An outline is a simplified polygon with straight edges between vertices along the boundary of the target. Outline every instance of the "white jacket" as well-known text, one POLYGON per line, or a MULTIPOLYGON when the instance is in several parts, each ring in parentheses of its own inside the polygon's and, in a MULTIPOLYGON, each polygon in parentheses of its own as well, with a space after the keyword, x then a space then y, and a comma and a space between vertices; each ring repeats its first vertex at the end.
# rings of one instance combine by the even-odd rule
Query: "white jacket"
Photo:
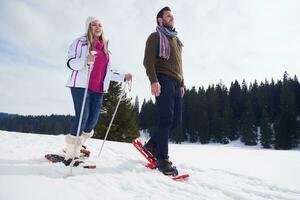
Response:
MULTIPOLYGON (((84 88, 86 87, 88 72, 86 65, 87 67, 88 46, 87 40, 86 36, 81 36, 74 41, 69 48, 68 52, 67 61, 67 65, 72 71, 72 73, 66 85, 68 87, 75 87, 84 88)), ((107 93, 109 86, 111 80, 119 82, 123 82, 125 78, 125 74, 121 74, 116 71, 111 69, 111 61, 110 63, 111 58, 109 58, 109 60, 103 85, 103 90, 106 94, 107 93)))

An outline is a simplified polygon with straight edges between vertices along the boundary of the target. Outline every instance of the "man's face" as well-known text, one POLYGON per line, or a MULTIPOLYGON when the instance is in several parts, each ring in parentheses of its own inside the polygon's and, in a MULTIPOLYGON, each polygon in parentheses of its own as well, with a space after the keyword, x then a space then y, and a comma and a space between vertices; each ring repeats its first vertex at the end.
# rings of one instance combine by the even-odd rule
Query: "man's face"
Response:
POLYGON ((162 25, 164 25, 166 27, 173 28, 174 26, 174 18, 171 11, 164 11, 164 13, 162 17, 162 25))

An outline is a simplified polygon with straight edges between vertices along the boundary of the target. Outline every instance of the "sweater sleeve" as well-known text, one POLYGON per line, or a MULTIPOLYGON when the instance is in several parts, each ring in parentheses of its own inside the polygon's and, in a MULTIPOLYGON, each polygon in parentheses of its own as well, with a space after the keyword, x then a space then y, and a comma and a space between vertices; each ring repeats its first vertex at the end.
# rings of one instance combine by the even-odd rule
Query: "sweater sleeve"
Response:
POLYGON ((80 40, 81 39, 76 39, 70 46, 68 51, 67 60, 67 65, 70 69, 75 70, 80 70, 84 68, 85 68, 86 64, 86 60, 85 56, 83 59, 81 56, 82 52, 82 44, 80 40))
POLYGON ((158 81, 156 74, 155 65, 157 51, 158 39, 156 34, 154 33, 152 33, 148 38, 146 44, 145 50, 144 59, 143 63, 146 70, 146 73, 149 79, 151 84, 158 81))

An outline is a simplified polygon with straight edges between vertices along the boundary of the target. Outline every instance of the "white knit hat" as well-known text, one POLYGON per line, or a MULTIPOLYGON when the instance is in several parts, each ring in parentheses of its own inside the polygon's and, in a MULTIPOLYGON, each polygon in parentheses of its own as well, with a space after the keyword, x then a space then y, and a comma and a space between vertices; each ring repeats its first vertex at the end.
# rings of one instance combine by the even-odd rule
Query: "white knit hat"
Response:
POLYGON ((86 33, 88 31, 90 23, 94 21, 100 21, 97 17, 91 16, 89 16, 86 21, 86 25, 85 23, 86 27, 86 33))

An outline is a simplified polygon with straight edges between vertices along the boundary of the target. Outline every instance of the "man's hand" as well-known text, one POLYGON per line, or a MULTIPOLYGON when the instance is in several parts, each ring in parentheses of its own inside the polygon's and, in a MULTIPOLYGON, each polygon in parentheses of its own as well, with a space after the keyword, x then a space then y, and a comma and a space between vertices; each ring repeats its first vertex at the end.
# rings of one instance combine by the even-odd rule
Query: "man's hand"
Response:
POLYGON ((161 87, 159 83, 160 82, 154 82, 156 83, 152 83, 151 86, 151 94, 155 96, 159 96, 161 92, 161 87))
POLYGON ((180 88, 180 93, 181 97, 183 97, 185 93, 185 88, 183 87, 180 88))

